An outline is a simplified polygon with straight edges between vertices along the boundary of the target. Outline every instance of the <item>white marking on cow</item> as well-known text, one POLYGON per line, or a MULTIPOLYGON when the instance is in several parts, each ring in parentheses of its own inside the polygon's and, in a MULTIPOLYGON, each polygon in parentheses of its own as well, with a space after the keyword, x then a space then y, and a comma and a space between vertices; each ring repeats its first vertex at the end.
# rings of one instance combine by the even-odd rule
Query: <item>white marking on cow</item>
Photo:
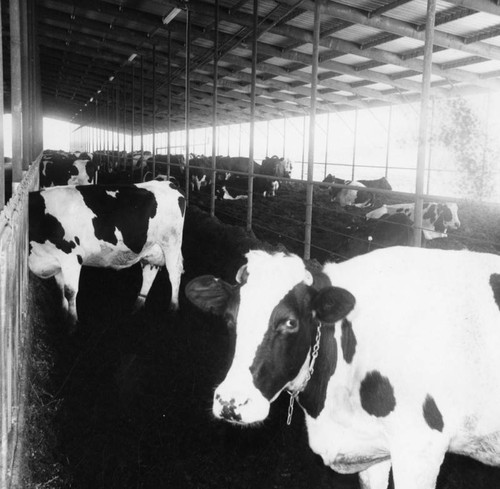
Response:
MULTIPOLYGON (((343 188, 337 194, 332 200, 332 201, 337 203, 343 207, 348 206, 355 205, 355 199, 356 201, 358 190, 343 188)), ((348 183, 349 186, 364 187, 366 186, 357 181, 353 181, 348 183)), ((356 206, 360 207, 364 207, 366 204, 356 204, 356 206)))
POLYGON ((118 191, 112 191, 106 190, 106 194, 114 198, 116 198, 118 193, 118 191))

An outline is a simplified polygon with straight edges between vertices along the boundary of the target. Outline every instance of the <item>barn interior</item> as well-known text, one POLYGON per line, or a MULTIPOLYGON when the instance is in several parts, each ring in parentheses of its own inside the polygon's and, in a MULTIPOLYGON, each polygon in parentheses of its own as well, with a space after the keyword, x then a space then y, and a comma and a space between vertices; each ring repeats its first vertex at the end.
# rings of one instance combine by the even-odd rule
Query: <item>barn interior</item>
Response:
MULTIPOLYGON (((28 224, 11 225, 15 216, 26 215, 28 192, 37 188, 38 167, 43 155, 43 117, 52 117, 73 124, 72 151, 130 151, 125 142, 147 136, 235 124, 249 124, 302 117, 304 138, 314 141, 316 116, 410 105, 420 118, 418 152, 415 156, 415 193, 380 193, 388 202, 423 201, 426 160, 429 149, 430 105, 438 101, 494 94, 500 90, 500 3, 495 0, 185 0, 2 0, 3 94, 0 115, 12 114, 12 199, 0 207, 0 279, 2 342, 9 349, 3 354, 3 407, 1 480, 5 487, 42 488, 225 488, 359 488, 357 476, 334 473, 309 449, 302 411, 296 408, 291 426, 286 426, 289 398, 283 394, 273 405, 270 417, 262 426, 242 430, 216 421, 210 412, 214 388, 225 377, 233 345, 223 320, 200 312, 182 296, 179 314, 168 311, 169 283, 165 269, 158 275, 144 310, 134 314, 131 306, 140 287, 140 266, 120 271, 83 267, 77 304, 82 325, 71 335, 59 307, 56 283, 33 276, 26 267, 28 224), (109 131, 124 137, 110 145, 109 131)), ((183 287, 194 276, 210 273, 232 282, 249 249, 287 250, 319 262, 345 258, 338 252, 366 211, 333 208, 328 192, 332 185, 313 179, 314 153, 304 151, 301 163, 307 177, 282 182, 281 194, 274 200, 258 198, 228 202, 215 201, 209 192, 198 194, 189 188, 183 247, 184 263, 183 287)), ((430 247, 466 248, 493 253, 500 252, 500 209, 497 203, 456 197, 463 227, 444 239, 423 244, 430 247)), ((447 457, 437 485, 438 489, 500 488, 500 470, 452 454, 447 457)), ((0 188, 2 193, 8 170, 0 141, 0 188)), ((250 136, 250 146, 243 151, 251 157, 256 143, 250 136)), ((185 136, 184 153, 190 155, 189 136, 185 136)), ((356 253, 370 250, 365 241, 356 253)), ((413 245, 413 227, 406 239, 413 245)))

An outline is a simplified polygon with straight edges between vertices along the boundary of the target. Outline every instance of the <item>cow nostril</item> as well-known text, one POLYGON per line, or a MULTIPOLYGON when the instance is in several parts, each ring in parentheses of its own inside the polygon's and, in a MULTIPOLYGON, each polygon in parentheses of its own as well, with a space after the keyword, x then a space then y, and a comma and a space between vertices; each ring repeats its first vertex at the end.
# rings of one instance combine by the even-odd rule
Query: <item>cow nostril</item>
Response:
POLYGON ((240 422, 241 420, 241 415, 236 412, 236 404, 234 399, 232 399, 228 402, 218 399, 222 406, 222 409, 220 414, 222 418, 229 421, 233 421, 240 422))

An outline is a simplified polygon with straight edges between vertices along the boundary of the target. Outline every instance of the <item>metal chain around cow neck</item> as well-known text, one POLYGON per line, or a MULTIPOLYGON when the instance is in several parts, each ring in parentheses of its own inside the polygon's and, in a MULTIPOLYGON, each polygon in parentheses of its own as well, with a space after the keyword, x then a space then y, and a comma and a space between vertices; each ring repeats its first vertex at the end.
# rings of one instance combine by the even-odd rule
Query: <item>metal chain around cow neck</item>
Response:
POLYGON ((287 419, 287 425, 291 424, 293 413, 295 400, 298 396, 306 387, 314 372, 314 366, 319 353, 320 344, 321 336, 321 329, 322 323, 318 321, 315 343, 312 350, 310 362, 306 377, 301 387, 297 390, 295 392, 287 391, 290 397, 287 419))

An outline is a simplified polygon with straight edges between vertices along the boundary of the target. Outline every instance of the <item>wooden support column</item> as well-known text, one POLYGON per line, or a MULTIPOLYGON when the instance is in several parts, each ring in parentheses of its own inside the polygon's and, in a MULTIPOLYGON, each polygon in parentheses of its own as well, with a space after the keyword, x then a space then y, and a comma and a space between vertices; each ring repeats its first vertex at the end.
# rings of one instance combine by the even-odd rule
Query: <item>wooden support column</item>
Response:
MULTIPOLYGON (((141 71, 141 78, 140 76, 141 84, 141 99, 140 103, 141 107, 141 112, 140 135, 141 160, 144 161, 144 58, 141 54, 141 63, 140 67, 141 71)), ((140 173, 141 181, 143 181, 144 175, 144 165, 141 165, 141 171, 140 173)))
POLYGON ((318 74, 319 52, 320 28, 320 9, 323 4, 323 0, 318 0, 315 2, 314 19, 313 50, 312 61, 311 86, 311 102, 309 132, 308 165, 306 202, 304 259, 310 259, 312 228, 313 183, 315 134, 317 96, 318 74))
POLYGON ((167 177, 170 177, 171 141, 171 29, 168 32, 168 53, 167 64, 168 62, 167 71, 167 78, 168 82, 167 93, 168 112, 167 117, 167 177))
POLYGON ((253 210, 254 164, 253 160, 254 156, 255 119, 256 84, 257 62, 257 44, 258 34, 257 30, 258 26, 258 11, 259 1, 255 0, 253 2, 253 18, 252 57, 251 84, 251 109, 249 143, 249 165, 248 172, 249 176, 248 181, 247 221, 246 226, 247 231, 251 231, 252 227, 253 210))
POLYGON ((219 17, 219 0, 215 0, 214 9, 214 37, 213 80, 212 121, 212 170, 211 183, 210 214, 213 218, 215 215, 215 195, 217 174, 216 171, 216 149, 217 127, 217 106, 218 98, 217 100, 218 90, 218 39, 219 17))
POLYGON ((355 118, 354 133, 353 146, 352 159, 351 180, 354 181, 355 177, 356 155, 357 146, 358 126, 358 110, 356 107, 355 112, 355 118))
POLYGON ((22 74, 21 51, 21 32, 20 9, 19 0, 11 0, 9 4, 10 24, 10 48, 11 70, 11 103, 12 125, 12 179, 13 191, 22 179, 23 153, 22 96, 22 74))
POLYGON ((186 160, 185 165, 185 178, 186 176, 185 192, 186 202, 189 203, 190 177, 189 165, 190 143, 189 137, 190 121, 189 117, 190 113, 190 67, 191 45, 191 13, 188 7, 186 14, 186 35, 185 33, 186 41, 186 67, 185 71, 186 75, 185 80, 185 141, 185 156, 186 160))
POLYGON ((414 223, 414 246, 419 247, 421 246, 423 212, 425 169, 428 139, 429 102, 430 88, 430 83, 432 68, 432 57, 434 33, 436 6, 436 0, 428 0, 427 5, 427 10, 425 40, 424 63, 420 117, 419 132, 419 139, 417 161, 416 189, 414 223))
MULTIPOLYGON (((0 211, 3 209, 5 201, 5 183, 4 144, 4 126, 3 122, 4 118, 4 87, 3 78, 4 80, 3 71, 3 28, 1 20, 0 22, 0 137, 0 207, 0 211)), ((0 3, 0 20, 2 13, 2 8, 0 3)))
POLYGON ((392 132, 392 116, 393 108, 392 103, 389 107, 388 122, 387 136, 386 143, 386 151, 385 172, 385 176, 387 179, 388 175, 389 164, 390 154, 390 148, 392 132))
POLYGON ((30 91, 30 79, 31 81, 30 65, 28 29, 28 11, 27 0, 20 0, 20 16, 21 38, 21 61, 22 85, 21 89, 22 93, 22 122, 23 134, 22 141, 23 147, 22 170, 27 171, 31 162, 32 132, 31 108, 30 91))
POLYGON ((132 174, 134 169, 134 160, 133 156, 134 150, 134 142, 135 120, 135 67, 133 63, 131 66, 131 143, 132 165, 132 174))
POLYGON ((156 106, 157 108, 156 99, 156 46, 157 45, 153 44, 152 49, 152 61, 153 65, 152 70, 152 95, 153 99, 152 116, 152 153, 153 157, 152 161, 153 165, 153 179, 156 175, 156 106))

